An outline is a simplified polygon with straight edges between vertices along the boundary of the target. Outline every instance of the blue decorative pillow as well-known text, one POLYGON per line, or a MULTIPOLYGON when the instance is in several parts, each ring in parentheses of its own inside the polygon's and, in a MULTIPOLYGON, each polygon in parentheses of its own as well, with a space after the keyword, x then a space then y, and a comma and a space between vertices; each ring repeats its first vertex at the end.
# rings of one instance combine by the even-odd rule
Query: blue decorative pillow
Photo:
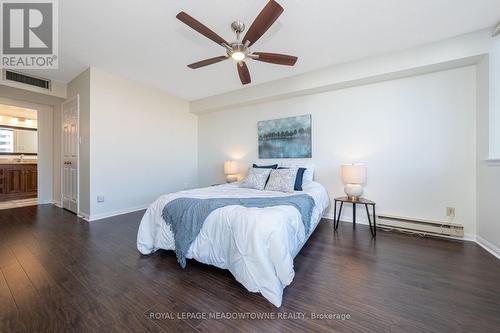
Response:
MULTIPOLYGON (((297 170, 297 174, 295 180, 294 190, 297 191, 303 191, 302 185, 303 183, 303 179, 304 173, 306 170, 306 168, 298 168, 297 170)), ((290 169, 287 167, 280 167, 277 169, 290 169)))
POLYGON ((303 179, 304 173, 306 170, 306 168, 298 168, 297 173, 297 175, 295 181, 294 190, 299 191, 303 191, 302 185, 303 183, 303 179))
POLYGON ((276 164, 265 166, 260 166, 256 164, 253 164, 253 168, 261 168, 276 169, 278 168, 278 164, 276 164))

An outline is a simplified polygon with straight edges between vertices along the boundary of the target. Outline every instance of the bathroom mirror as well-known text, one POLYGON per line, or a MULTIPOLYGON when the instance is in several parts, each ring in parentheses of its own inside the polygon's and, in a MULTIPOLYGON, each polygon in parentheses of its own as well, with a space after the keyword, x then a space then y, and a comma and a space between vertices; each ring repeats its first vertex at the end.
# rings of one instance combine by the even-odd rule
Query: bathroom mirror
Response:
POLYGON ((36 129, 20 128, 4 126, 0 126, 0 155, 16 155, 20 154, 31 155, 37 155, 38 146, 37 131, 36 129))

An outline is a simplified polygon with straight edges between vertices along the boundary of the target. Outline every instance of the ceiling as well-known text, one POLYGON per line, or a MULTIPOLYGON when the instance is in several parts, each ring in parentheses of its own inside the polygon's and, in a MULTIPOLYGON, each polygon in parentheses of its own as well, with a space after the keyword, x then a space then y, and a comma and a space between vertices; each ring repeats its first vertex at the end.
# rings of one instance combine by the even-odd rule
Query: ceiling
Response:
MULTIPOLYGON (((187 0, 59 0, 59 32, 59 70, 32 71, 47 78, 68 82, 87 67, 92 66, 158 88, 185 99, 193 100, 242 88, 234 61, 227 61, 195 70, 186 67, 188 63, 225 54, 224 49, 178 21, 175 16, 179 11, 184 10, 229 41, 234 38, 229 24, 238 18, 249 26, 268 0, 213 0, 209 1, 187 0)), ((294 68, 250 61, 248 65, 252 78, 252 85, 270 81, 357 59, 409 48, 415 46, 494 26, 500 19, 500 0, 277 0, 286 10, 265 35, 253 46, 251 50, 291 54, 300 57, 294 68)))

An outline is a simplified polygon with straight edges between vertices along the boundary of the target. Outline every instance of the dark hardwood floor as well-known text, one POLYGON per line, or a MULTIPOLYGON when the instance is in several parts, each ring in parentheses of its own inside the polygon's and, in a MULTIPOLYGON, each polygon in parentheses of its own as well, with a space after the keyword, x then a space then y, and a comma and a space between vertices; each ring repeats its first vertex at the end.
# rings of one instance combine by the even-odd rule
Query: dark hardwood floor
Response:
POLYGON ((88 224, 70 213, 49 205, 0 211, 0 332, 68 332, 72 331, 93 332, 181 332, 185 331, 220 332, 308 331, 313 332, 500 332, 500 262, 474 243, 442 240, 379 231, 376 241, 371 239, 368 228, 360 225, 354 232, 350 224, 342 224, 335 235, 332 231, 331 221, 323 220, 295 260, 296 279, 285 290, 282 308, 277 309, 258 294, 247 292, 228 272, 190 260, 185 271, 180 269, 172 252, 160 251, 150 256, 141 256, 136 249, 136 233, 143 211, 88 224), (225 317, 233 313, 274 315, 276 319, 206 319, 202 317, 218 314, 225 317), (351 316, 343 320, 336 318, 311 319, 312 314, 342 314, 351 316), (278 314, 297 317, 289 320, 278 318, 278 314))

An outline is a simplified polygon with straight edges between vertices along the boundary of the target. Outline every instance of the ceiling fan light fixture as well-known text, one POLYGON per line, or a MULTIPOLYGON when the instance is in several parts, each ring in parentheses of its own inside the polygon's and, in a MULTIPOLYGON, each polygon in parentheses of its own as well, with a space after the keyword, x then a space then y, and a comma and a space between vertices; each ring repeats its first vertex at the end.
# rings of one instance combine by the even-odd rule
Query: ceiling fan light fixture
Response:
POLYGON ((225 56, 220 56, 207 59, 187 65, 189 68, 194 69, 214 64, 231 58, 235 61, 239 77, 243 85, 251 83, 251 79, 245 59, 251 59, 257 61, 280 65, 294 66, 297 60, 297 57, 284 54, 261 52, 252 52, 250 49, 260 38, 277 20, 284 10, 275 0, 268 0, 267 4, 261 11, 255 19, 243 38, 239 38, 245 30, 245 24, 240 21, 236 21, 231 24, 231 28, 236 35, 236 38, 233 43, 229 43, 209 28, 183 11, 177 14, 177 19, 196 31, 224 48, 226 52, 225 56))
POLYGON ((246 57, 245 53, 240 51, 236 51, 231 54, 232 59, 239 62, 240 61, 244 60, 246 57))

